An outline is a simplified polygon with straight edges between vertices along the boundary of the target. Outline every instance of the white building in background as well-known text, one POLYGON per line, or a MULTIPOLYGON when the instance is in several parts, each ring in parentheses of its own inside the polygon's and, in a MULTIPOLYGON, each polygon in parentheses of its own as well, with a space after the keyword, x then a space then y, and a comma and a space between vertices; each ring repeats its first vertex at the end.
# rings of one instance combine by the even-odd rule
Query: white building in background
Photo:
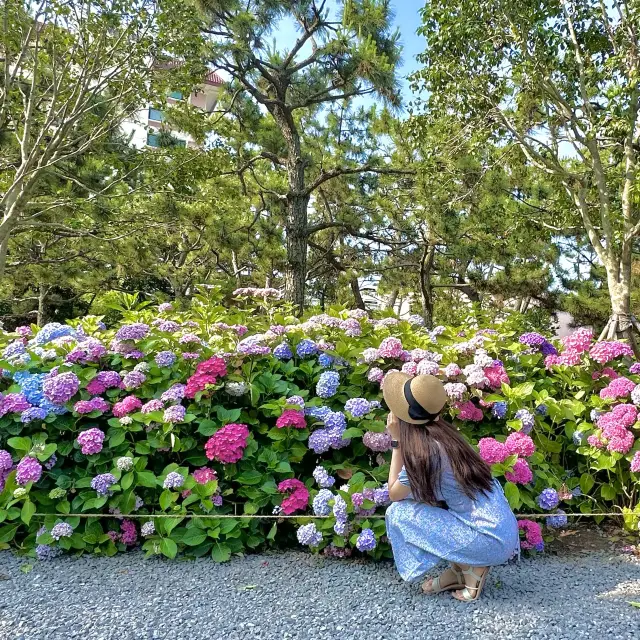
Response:
MULTIPOLYGON (((172 130, 165 122, 165 117, 162 111, 152 104, 148 104, 141 107, 134 117, 123 122, 121 126, 123 132, 131 138, 131 143, 135 148, 152 147, 158 147, 161 133, 170 133, 178 146, 199 147, 190 135, 184 132, 172 130)), ((205 113, 211 113, 215 108, 221 87, 224 83, 222 77, 213 70, 205 76, 203 84, 186 97, 190 104, 200 109, 205 113)), ((175 90, 167 98, 167 103, 174 104, 185 99, 181 92, 175 90)))

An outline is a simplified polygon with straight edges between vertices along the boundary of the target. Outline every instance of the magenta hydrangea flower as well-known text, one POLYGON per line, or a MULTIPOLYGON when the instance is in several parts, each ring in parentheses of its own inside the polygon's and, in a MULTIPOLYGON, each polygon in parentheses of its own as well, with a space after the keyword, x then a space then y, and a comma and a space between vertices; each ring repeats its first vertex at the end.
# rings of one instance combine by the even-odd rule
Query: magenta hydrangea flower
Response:
POLYGON ((7 450, 0 449, 0 473, 11 470, 13 466, 13 462, 11 454, 7 450))
POLYGON ((614 435, 609 439, 606 445, 608 451, 626 454, 630 451, 634 444, 634 434, 630 431, 624 428, 621 432, 614 435))
POLYGON ((588 444, 593 447, 598 449, 602 449, 605 447, 605 443, 601 440, 601 438, 596 435, 590 435, 587 439, 588 444))
POLYGON ((0 407, 0 418, 8 413, 21 413, 27 410, 32 406, 23 393, 9 393, 2 397, 0 407))
POLYGON ((237 424, 233 423, 225 426, 219 430, 209 439, 205 445, 205 454, 209 460, 217 460, 223 463, 234 463, 238 461, 242 458, 247 442, 249 435, 249 430, 246 424, 237 424))
POLYGON ((483 414, 482 410, 474 405, 472 401, 467 401, 463 403, 458 403, 457 407, 459 410, 458 418, 462 420, 476 421, 477 422, 483 420, 483 414))
POLYGON ((43 470, 43 468, 36 458, 29 457, 25 457, 18 463, 16 471, 16 483, 23 486, 31 482, 38 482, 41 477, 43 470))
POLYGON ((640 451, 636 451, 633 458, 631 462, 630 468, 632 472, 636 473, 640 473, 640 451))
POLYGON ((513 432, 506 438, 505 445, 506 450, 509 455, 518 455, 524 457, 529 457, 535 452, 536 448, 532 438, 522 432, 513 432))
POLYGON ((489 465, 501 463, 510 455, 506 448, 505 444, 498 441, 493 438, 488 437, 486 438, 482 438, 478 443, 479 455, 489 465))
POLYGON ((291 515, 296 511, 303 510, 307 507, 309 499, 309 492, 305 485, 299 480, 292 478, 280 482, 278 486, 278 492, 288 494, 283 500, 281 504, 282 512, 286 515, 291 515))
POLYGON ((509 481, 518 484, 528 484, 533 478, 533 474, 526 460, 519 458, 514 464, 512 472, 505 472, 505 478, 509 481))
POLYGON ((276 427, 280 428, 291 427, 301 429, 307 428, 306 421, 304 415, 304 413, 299 410, 293 409, 286 409, 278 418, 276 422, 276 427))
POLYGON ((526 519, 518 520, 518 529, 524 533, 524 539, 521 543, 521 547, 524 549, 533 549, 535 548, 540 550, 544 544, 542 534, 542 530, 540 524, 531 520, 526 519))
POLYGON ((137 539, 137 532, 135 524, 132 520, 126 519, 121 521, 120 527, 121 531, 120 535, 120 539, 122 543, 128 546, 136 545, 137 539))
POLYGON ((82 453, 86 455, 90 455, 98 453, 102 450, 105 437, 104 432, 97 428, 91 428, 80 433, 77 438, 77 441, 81 448, 82 453))
POLYGON ((379 357, 390 359, 399 359, 404 351, 402 343, 399 339, 392 337, 388 337, 382 341, 378 349, 379 357))
POLYGON ((207 467, 203 467, 195 470, 192 475, 195 481, 199 484, 206 484, 207 482, 217 480, 217 474, 214 470, 207 467))

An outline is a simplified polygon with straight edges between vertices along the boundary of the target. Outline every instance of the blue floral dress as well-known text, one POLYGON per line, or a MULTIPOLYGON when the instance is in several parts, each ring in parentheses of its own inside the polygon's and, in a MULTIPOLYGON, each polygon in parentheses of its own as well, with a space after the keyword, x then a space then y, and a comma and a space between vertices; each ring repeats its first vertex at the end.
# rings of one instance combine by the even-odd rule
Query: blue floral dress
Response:
MULTIPOLYGON (((479 493, 474 501, 462 492, 451 468, 448 458, 442 453, 441 464, 442 475, 438 499, 445 502, 448 508, 433 506, 414 500, 410 494, 408 498, 390 505, 386 513, 386 529, 392 546, 395 563, 402 578, 410 583, 418 580, 441 560, 475 566, 489 566, 502 564, 519 552, 519 534, 516 519, 511 510, 499 482, 494 479, 494 489, 487 495, 479 493)), ((398 479, 404 486, 410 486, 407 473, 403 466, 398 479)))

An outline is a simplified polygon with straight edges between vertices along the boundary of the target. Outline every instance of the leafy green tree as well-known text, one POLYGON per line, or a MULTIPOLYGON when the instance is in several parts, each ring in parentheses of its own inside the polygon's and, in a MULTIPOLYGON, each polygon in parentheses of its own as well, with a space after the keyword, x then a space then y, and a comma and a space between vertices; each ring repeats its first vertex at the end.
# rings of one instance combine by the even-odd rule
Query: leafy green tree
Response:
POLYGON ((501 142, 514 142, 530 164, 546 174, 569 197, 591 245, 606 273, 612 313, 604 335, 610 337, 619 334, 630 337, 632 323, 640 327, 631 314, 631 274, 634 244, 640 232, 640 209, 638 205, 638 175, 640 90, 640 7, 635 1, 606 3, 596 0, 545 0, 541 2, 480 2, 476 0, 433 0, 424 5, 422 34, 427 38, 427 48, 421 59, 425 66, 417 76, 417 84, 429 91, 427 102, 430 112, 445 111, 456 115, 463 125, 490 129, 501 142))
POLYGON ((338 17, 332 18, 325 2, 311 0, 281 1, 199 0, 206 22, 205 32, 212 36, 212 62, 233 77, 232 91, 240 98, 248 99, 266 112, 275 125, 276 136, 269 143, 256 144, 251 157, 246 160, 249 167, 265 161, 284 177, 284 187, 269 189, 284 211, 287 255, 285 286, 288 297, 299 309, 303 309, 307 269, 308 238, 314 231, 309 228, 309 203, 320 187, 336 177, 370 171, 383 172, 389 170, 378 157, 336 159, 324 154, 319 157, 309 152, 304 134, 305 128, 313 120, 320 122, 329 107, 347 102, 357 97, 374 94, 394 105, 399 103, 396 68, 399 58, 398 35, 390 31, 391 10, 389 0, 348 0, 341 6, 338 17), (277 27, 281 20, 294 21, 300 34, 295 41, 283 47, 276 45, 277 27))

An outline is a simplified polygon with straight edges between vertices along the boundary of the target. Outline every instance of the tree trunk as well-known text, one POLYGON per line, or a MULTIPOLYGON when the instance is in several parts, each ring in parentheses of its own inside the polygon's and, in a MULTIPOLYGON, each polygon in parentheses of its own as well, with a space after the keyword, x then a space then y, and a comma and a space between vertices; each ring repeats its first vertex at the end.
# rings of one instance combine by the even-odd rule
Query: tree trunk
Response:
POLYGON ((389 295, 387 305, 387 309, 389 309, 393 310, 395 306, 399 294, 399 290, 396 288, 397 289, 393 289, 389 295))
POLYGON ((287 300, 293 303, 297 313, 300 314, 304 311, 307 262, 307 208, 309 200, 308 196, 302 196, 289 194, 287 205, 287 224, 286 228, 287 238, 287 264, 285 272, 285 291, 287 300))
POLYGON ((355 306, 360 309, 366 310, 366 306, 361 293, 357 277, 354 276, 350 281, 351 290, 354 296, 355 306))
POLYGON ((420 263, 420 287, 422 308, 422 312, 427 328, 431 329, 433 325, 433 300, 431 284, 431 270, 433 266, 435 251, 435 246, 425 243, 423 252, 420 263))
POLYGON ((39 287, 38 305, 37 314, 37 325, 40 327, 44 326, 46 319, 46 298, 48 291, 44 284, 40 284, 39 287))

